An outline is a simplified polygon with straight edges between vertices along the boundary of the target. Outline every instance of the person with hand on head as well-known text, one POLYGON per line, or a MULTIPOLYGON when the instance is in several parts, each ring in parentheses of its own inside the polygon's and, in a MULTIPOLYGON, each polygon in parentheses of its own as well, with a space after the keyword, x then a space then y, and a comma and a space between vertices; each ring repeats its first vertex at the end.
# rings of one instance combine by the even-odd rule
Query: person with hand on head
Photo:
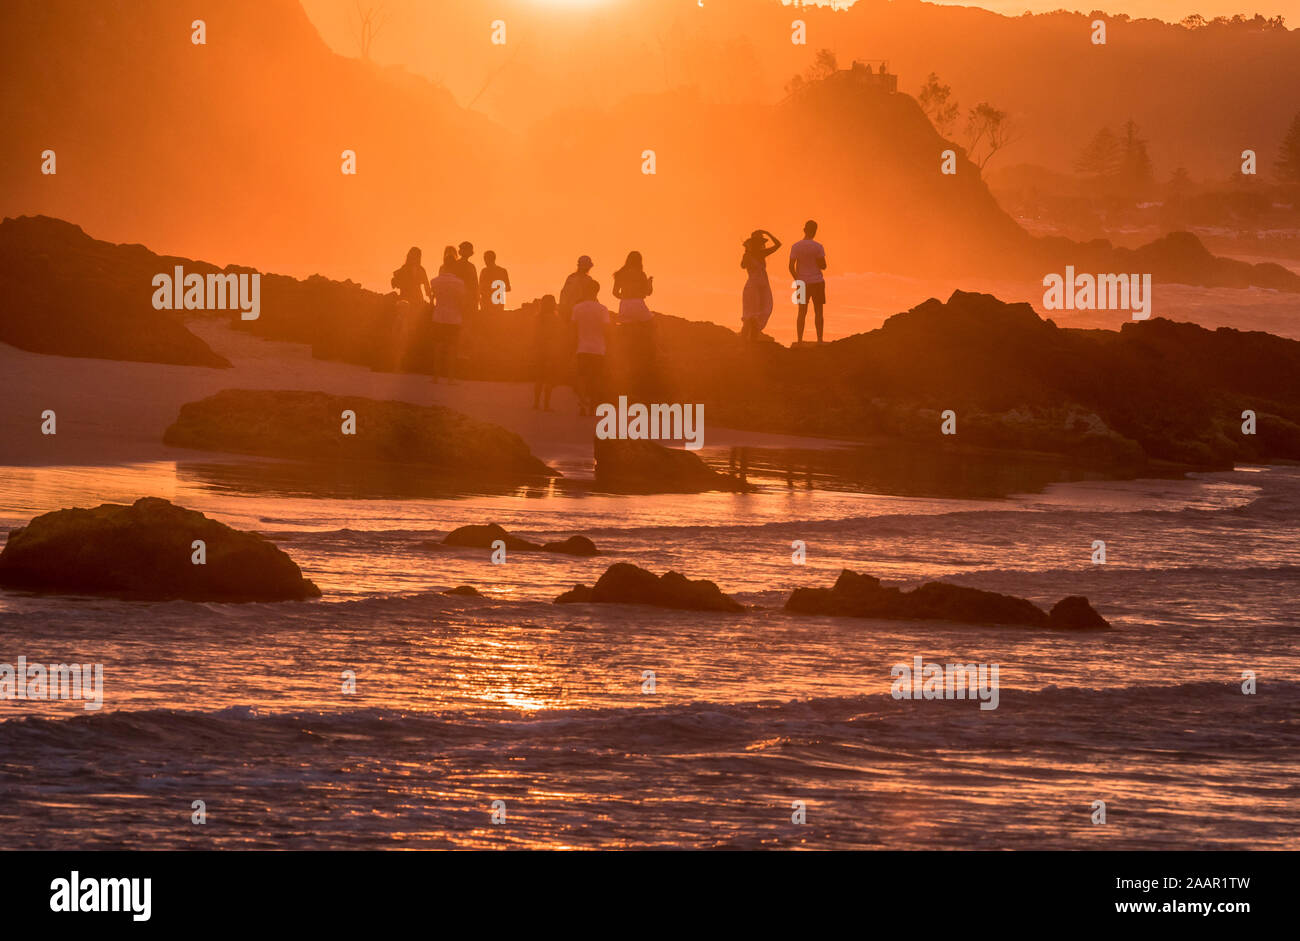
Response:
POLYGON ((740 264, 749 274, 742 292, 742 338, 753 341, 759 339, 773 311, 773 298, 766 267, 766 258, 781 248, 781 242, 767 230, 757 229, 743 242, 744 252, 740 264), (766 244, 769 237, 772 245, 766 244))

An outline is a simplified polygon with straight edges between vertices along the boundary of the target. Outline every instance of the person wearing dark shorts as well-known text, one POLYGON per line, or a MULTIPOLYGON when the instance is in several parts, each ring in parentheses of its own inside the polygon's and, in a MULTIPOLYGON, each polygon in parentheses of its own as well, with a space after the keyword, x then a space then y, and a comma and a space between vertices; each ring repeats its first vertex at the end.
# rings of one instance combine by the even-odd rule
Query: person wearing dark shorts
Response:
POLYGON ((456 252, 448 246, 444 254, 444 262, 439 271, 439 275, 431 280, 429 290, 434 302, 432 315, 434 339, 434 379, 435 385, 444 374, 450 383, 455 383, 454 376, 458 352, 459 338, 466 308, 466 291, 463 280, 455 273, 456 252))
POLYGON ((798 306, 796 327, 797 341, 802 343, 808 306, 810 301, 814 308, 817 343, 823 342, 824 317, 823 312, 826 301, 824 271, 827 265, 823 246, 814 239, 819 225, 811 219, 804 226, 804 238, 790 246, 789 270, 795 281, 803 285, 803 300, 798 306))

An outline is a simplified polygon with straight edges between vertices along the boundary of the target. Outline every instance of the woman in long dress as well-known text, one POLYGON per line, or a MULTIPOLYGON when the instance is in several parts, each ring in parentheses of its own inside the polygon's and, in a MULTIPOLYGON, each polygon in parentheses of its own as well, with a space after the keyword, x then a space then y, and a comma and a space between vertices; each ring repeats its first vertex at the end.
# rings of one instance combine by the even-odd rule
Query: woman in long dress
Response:
POLYGON ((654 382, 655 363, 654 315, 644 299, 653 293, 653 277, 645 273, 641 252, 633 251, 628 254, 624 266, 615 272, 613 278, 613 295, 619 299, 618 318, 620 329, 629 339, 628 347, 631 361, 628 390, 633 396, 648 402, 654 382))
POLYGON ((773 312, 773 297, 766 269, 766 258, 781 247, 780 241, 768 231, 759 229, 754 231, 743 243, 744 249, 741 265, 749 274, 742 293, 742 338, 757 342, 773 312), (770 237, 772 245, 768 246, 767 241, 770 237))

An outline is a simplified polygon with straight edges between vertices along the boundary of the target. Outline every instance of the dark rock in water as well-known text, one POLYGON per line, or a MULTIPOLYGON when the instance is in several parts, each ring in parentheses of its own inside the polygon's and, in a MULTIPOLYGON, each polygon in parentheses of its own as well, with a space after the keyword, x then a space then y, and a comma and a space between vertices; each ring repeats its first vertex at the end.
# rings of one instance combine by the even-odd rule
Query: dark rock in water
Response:
POLYGON ((599 550, 589 538, 581 535, 574 535, 562 541, 548 542, 542 546, 542 551, 579 556, 594 556, 600 554, 599 550))
POLYGON ((616 492, 645 493, 700 492, 715 490, 735 491, 748 489, 747 485, 736 478, 716 472, 692 452, 682 449, 669 448, 648 440, 597 439, 595 443, 595 478, 598 488, 616 492))
POLYGON ((1056 603, 1049 612, 1050 627, 1075 630, 1089 630, 1108 629, 1112 626, 1095 611, 1085 596, 1069 596, 1056 603))
POLYGON ((509 551, 534 551, 542 549, 540 545, 514 536, 497 524, 491 523, 486 525, 470 525, 460 527, 452 531, 443 539, 442 544, 448 546, 482 548, 489 549, 493 547, 493 543, 499 540, 503 542, 509 551))
POLYGON ((92 509, 63 509, 34 518, 28 525, 11 531, 0 558, 0 586, 33 591, 107 595, 142 600, 173 600, 245 602, 292 600, 319 597, 321 593, 289 556, 259 534, 237 530, 159 498, 143 498, 130 505, 104 504, 92 509), (195 565, 193 541, 202 539, 207 562, 195 565))
POLYGON ((878 579, 845 569, 841 573, 832 589, 796 588, 786 603, 785 609, 794 613, 891 619, 942 620, 958 622, 1077 628, 1110 626, 1082 598, 1072 597, 1058 603, 1051 616, 1032 603, 1022 598, 940 582, 926 583, 910 591, 883 586, 878 579))
POLYGON ((168 428, 163 439, 169 446, 314 461, 363 461, 423 465, 445 476, 487 481, 559 475, 533 455, 523 440, 515 433, 446 408, 314 392, 231 389, 182 406, 177 421, 168 428), (355 413, 355 434, 342 434, 343 411, 355 413))
POLYGON ((484 597, 474 586, 463 585, 443 590, 441 594, 449 596, 480 597, 484 597))
POLYGON ((581 556, 593 556, 599 554, 599 550, 589 538, 579 535, 572 536, 562 541, 552 542, 541 545, 513 535, 497 524, 491 523, 486 525, 470 525, 457 528, 444 538, 442 545, 461 547, 492 548, 494 542, 501 540, 509 551, 540 551, 581 556))
POLYGON ((643 604, 680 609, 734 612, 744 610, 744 606, 722 593, 715 583, 707 580, 689 580, 679 573, 671 571, 659 576, 629 563, 616 563, 608 568, 593 587, 579 585, 555 599, 556 603, 580 603, 585 602, 643 604))

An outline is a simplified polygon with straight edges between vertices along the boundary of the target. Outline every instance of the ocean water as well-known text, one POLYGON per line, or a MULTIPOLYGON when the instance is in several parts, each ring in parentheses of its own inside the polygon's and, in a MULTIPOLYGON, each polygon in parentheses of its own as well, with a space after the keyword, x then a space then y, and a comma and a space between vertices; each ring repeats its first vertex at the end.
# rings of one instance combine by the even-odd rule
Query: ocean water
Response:
POLYGON ((1296 645, 1300 613, 1300 468, 1253 467, 1174 480, 1062 483, 1003 499, 967 500, 765 485, 756 493, 624 497, 548 490, 455 498, 326 499, 221 486, 172 462, 107 468, 0 468, 0 529, 54 508, 158 495, 269 537, 294 557, 325 594, 318 602, 241 605, 137 602, 0 592, 0 662, 103 663, 106 701, 98 713, 69 702, 0 701, 0 824, 9 848, 797 847, 808 848, 1297 848, 1300 843, 1300 697, 1296 645), (1077 635, 1010 627, 789 616, 780 608, 793 586, 830 584, 843 566, 905 584, 938 578, 1052 603, 1069 594, 1086 594, 1115 630, 1077 635), (554 596, 620 560, 711 580, 751 608, 742 614, 685 613, 638 606, 552 605, 554 596), (999 664, 999 703, 894 700, 890 694, 892 664, 924 661, 999 664), (594 560, 515 552, 495 566, 486 551, 427 547, 455 526, 492 520, 537 540, 584 532, 605 552, 594 560), (474 584, 485 598, 444 597, 442 588, 474 584), (1093 540, 1106 541, 1107 564, 1091 563, 1093 540), (1242 694, 1243 671, 1257 674, 1257 694, 1242 694), (1095 800, 1106 801, 1107 823, 1092 823, 1095 800), (806 563, 792 562, 793 541, 806 543, 806 563), (493 801, 504 801, 505 823, 492 824, 493 801), (355 671, 356 692, 343 693, 343 671, 355 671), (803 802, 807 823, 792 823, 795 802, 803 802), (208 822, 190 821, 200 799, 208 822))

